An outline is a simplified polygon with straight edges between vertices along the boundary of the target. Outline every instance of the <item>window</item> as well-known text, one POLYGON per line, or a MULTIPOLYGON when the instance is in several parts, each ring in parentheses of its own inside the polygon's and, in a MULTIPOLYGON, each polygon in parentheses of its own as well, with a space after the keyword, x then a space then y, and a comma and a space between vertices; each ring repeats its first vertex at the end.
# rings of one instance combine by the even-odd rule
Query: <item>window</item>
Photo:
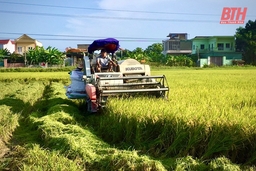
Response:
POLYGON ((178 39, 179 37, 179 35, 177 34, 170 34, 170 39, 178 39))
POLYGON ((22 47, 17 47, 17 49, 18 53, 22 53, 22 47))
POLYGON ((224 44, 223 43, 219 43, 217 44, 218 50, 224 50, 224 44))
POLYGON ((193 45, 193 50, 195 50, 195 45, 193 45))
POLYGON ((28 47, 28 50, 33 50, 33 47, 28 47))
POLYGON ((204 44, 201 44, 200 47, 200 49, 204 49, 205 48, 204 44))
POLYGON ((180 48, 180 42, 178 41, 169 41, 169 50, 179 50, 180 48))
POLYGON ((230 49, 230 43, 226 43, 226 48, 229 49, 230 49))

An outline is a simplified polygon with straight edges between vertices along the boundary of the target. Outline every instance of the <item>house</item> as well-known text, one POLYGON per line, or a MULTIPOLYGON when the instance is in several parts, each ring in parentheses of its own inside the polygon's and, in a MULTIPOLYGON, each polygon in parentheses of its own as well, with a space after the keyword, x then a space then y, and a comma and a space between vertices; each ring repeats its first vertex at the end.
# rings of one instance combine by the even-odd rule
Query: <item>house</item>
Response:
POLYGON ((15 52, 19 54, 22 54, 26 52, 27 51, 34 49, 36 46, 41 47, 43 46, 41 42, 37 41, 37 40, 32 38, 25 34, 23 34, 23 35, 15 40, 15 52))
POLYGON ((184 55, 191 54, 192 50, 192 41, 187 39, 187 33, 168 33, 170 34, 166 36, 170 38, 162 41, 163 45, 163 52, 161 52, 165 55, 169 54, 174 55, 184 55))
POLYGON ((198 61, 201 68, 204 64, 208 65, 212 65, 211 64, 219 66, 226 65, 231 65, 233 60, 241 60, 242 58, 242 53, 240 52, 236 52, 235 45, 235 37, 233 36, 197 36, 190 40, 192 40, 192 54, 197 55, 198 57, 198 61))
POLYGON ((80 63, 81 63, 81 59, 83 58, 84 54, 87 54, 88 50, 88 48, 90 44, 77 44, 77 48, 73 48, 69 47, 66 48, 66 57, 68 57, 65 61, 66 65, 76 66, 77 65, 80 63))
POLYGON ((0 40, 0 49, 6 49, 11 53, 13 53, 15 50, 15 42, 9 39, 5 39, 7 40, 0 40))
POLYGON ((88 48, 90 44, 77 44, 77 48, 84 52, 88 52, 88 48))

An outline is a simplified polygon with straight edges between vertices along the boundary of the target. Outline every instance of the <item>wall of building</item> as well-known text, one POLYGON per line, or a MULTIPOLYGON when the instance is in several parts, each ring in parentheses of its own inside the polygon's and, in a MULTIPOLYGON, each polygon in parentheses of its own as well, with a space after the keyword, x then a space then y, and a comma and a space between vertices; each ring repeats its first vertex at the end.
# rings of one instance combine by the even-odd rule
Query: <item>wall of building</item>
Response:
MULTIPOLYGON (((8 63, 7 65, 7 69, 9 67, 25 67, 25 63, 8 63)), ((5 65, 5 67, 6 67, 6 66, 5 65)))
POLYGON ((15 50, 15 45, 11 43, 13 42, 9 41, 8 43, 3 45, 3 44, 0 45, 0 49, 5 49, 9 50, 10 53, 13 53, 15 50))
POLYGON ((29 51, 29 49, 34 49, 36 47, 35 43, 17 43, 16 46, 16 52, 19 53, 23 53, 29 51), (21 49, 23 50, 19 51, 19 47, 23 48, 21 49))
POLYGON ((208 59, 202 59, 198 60, 201 61, 199 63, 201 68, 202 67, 205 65, 208 65, 208 59))
MULTIPOLYGON (((222 58, 223 63, 221 64, 224 66, 233 65, 233 60, 241 60, 241 58, 228 58, 225 56, 220 56, 218 57, 222 58)), ((200 58, 199 62, 200 60, 199 66, 202 67, 205 65, 210 65, 210 60, 211 56, 206 57, 208 58, 200 58)))
POLYGON ((209 43, 208 39, 195 39, 197 40, 193 40, 192 45, 192 54, 197 54, 198 52, 202 52, 201 53, 206 51, 207 50, 208 52, 208 47, 209 43), (204 49, 201 49, 201 45, 204 45, 204 49))

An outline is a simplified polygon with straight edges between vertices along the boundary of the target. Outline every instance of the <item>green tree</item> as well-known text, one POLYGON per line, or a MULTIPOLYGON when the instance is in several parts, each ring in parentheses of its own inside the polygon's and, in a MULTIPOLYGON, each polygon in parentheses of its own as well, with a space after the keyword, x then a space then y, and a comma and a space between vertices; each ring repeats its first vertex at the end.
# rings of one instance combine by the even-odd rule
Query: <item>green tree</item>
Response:
POLYGON ((138 47, 132 51, 126 51, 126 57, 128 58, 132 58, 138 60, 139 60, 143 59, 144 55, 144 50, 142 48, 138 47))
POLYGON ((166 65, 171 66, 186 66, 190 67, 193 66, 193 62, 191 58, 184 55, 175 56, 171 55, 167 55, 167 60, 166 65))
POLYGON ((39 64, 39 63, 41 59, 42 52, 41 47, 37 47, 39 46, 36 47, 32 50, 27 51, 26 53, 26 57, 27 63, 31 65, 35 64, 39 64))
POLYGON ((53 65, 58 65, 63 64, 63 63, 65 56, 62 52, 57 49, 53 47, 53 48, 50 46, 46 48, 45 53, 47 58, 45 62, 46 62, 53 65))
POLYGON ((6 58, 9 60, 7 61, 12 63, 17 62, 22 62, 20 63, 24 62, 24 57, 22 55, 14 53, 9 53, 11 52, 7 49, 0 49, 0 60, 4 60, 2 59, 6 58))
POLYGON ((0 58, 4 58, 10 56, 11 54, 9 50, 7 49, 0 49, 0 58))
POLYGON ((162 53, 163 49, 163 47, 161 43, 155 43, 149 46, 145 49, 145 54, 149 59, 152 62, 161 62, 163 60, 164 56, 162 53))
POLYGON ((246 28, 241 27, 237 28, 235 36, 236 38, 236 49, 243 52, 243 59, 247 65, 248 64, 256 65, 256 20, 254 21, 249 20, 246 24, 245 27, 246 28))
POLYGON ((56 65, 63 64, 63 63, 65 56, 64 54, 57 49, 49 46, 45 49, 42 47, 37 47, 32 50, 31 50, 26 53, 26 57, 28 62, 30 65, 34 64, 38 65, 40 63, 45 62, 47 64, 56 65))
POLYGON ((127 54, 131 51, 127 49, 123 49, 121 50, 120 50, 115 53, 117 57, 119 57, 121 59, 126 59, 129 55, 127 54))
POLYGON ((18 54, 14 52, 14 53, 11 54, 9 58, 9 62, 13 63, 17 63, 15 62, 20 63, 24 63, 24 56, 20 54, 18 54))
POLYGON ((126 54, 128 54, 128 57, 138 60, 139 62, 143 60, 146 60, 147 62, 148 59, 146 55, 145 54, 143 49, 139 47, 138 47, 132 51, 130 51, 126 54))

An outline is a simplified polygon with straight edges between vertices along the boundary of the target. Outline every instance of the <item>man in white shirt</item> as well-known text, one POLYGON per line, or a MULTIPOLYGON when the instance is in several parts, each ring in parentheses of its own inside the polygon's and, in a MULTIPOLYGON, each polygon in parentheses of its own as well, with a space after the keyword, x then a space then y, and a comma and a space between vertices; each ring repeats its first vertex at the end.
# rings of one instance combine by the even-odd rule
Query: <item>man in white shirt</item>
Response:
POLYGON ((113 65, 115 65, 116 67, 116 65, 112 60, 107 54, 107 52, 104 48, 103 50, 102 48, 101 53, 99 57, 97 57, 96 61, 97 65, 96 68, 96 72, 101 72, 102 69, 107 69, 109 71, 113 71, 113 65))

